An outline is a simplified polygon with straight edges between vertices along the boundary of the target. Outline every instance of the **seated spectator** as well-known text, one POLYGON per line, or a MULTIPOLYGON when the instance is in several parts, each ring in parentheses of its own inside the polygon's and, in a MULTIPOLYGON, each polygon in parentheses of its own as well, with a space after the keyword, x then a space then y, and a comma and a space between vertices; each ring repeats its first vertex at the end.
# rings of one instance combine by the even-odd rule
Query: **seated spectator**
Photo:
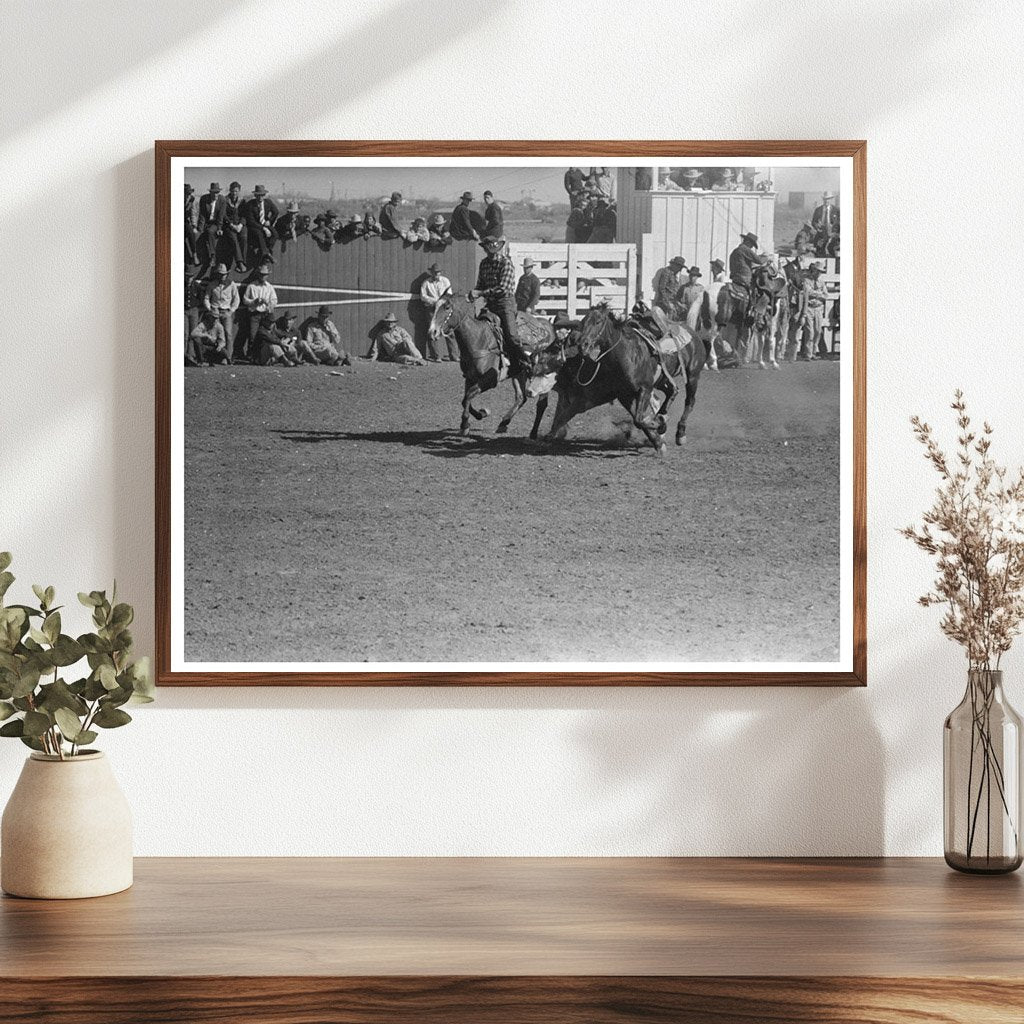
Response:
POLYGON ((274 225, 279 216, 279 211, 273 200, 269 198, 268 191, 263 185, 256 185, 252 197, 242 204, 241 210, 247 226, 248 243, 256 263, 265 261, 272 256, 276 237, 274 231, 274 225))
POLYGON ((376 217, 370 213, 366 212, 363 219, 363 233, 364 237, 378 236, 382 236, 382 229, 378 222, 376 217))
POLYGON ((499 204, 494 200, 493 193, 485 190, 483 197, 485 205, 483 237, 503 237, 504 233, 503 224, 503 211, 499 204))
POLYGON ((613 187, 612 178, 608 167, 591 167, 587 182, 588 190, 597 198, 603 198, 611 200, 613 187))
POLYGON ((430 217, 428 222, 429 242, 430 247, 441 248, 451 244, 452 236, 445 223, 444 216, 439 213, 435 213, 430 217))
POLYGON ((470 206, 474 198, 471 192, 467 191, 462 194, 458 206, 454 209, 449 222, 449 232, 453 240, 474 240, 479 241, 480 235, 474 224, 473 213, 470 206))
POLYGON ((203 365, 208 362, 230 363, 224 329, 212 312, 204 311, 201 315, 198 323, 189 336, 193 346, 193 356, 196 365, 203 365))
POLYGON ((381 207, 379 214, 379 220, 382 239, 396 239, 404 236, 400 218, 400 208, 403 203, 402 193, 396 191, 391 194, 390 200, 381 207))
POLYGON ((367 358, 372 361, 382 361, 421 366, 427 363, 417 348, 408 332, 397 323, 397 318, 393 312, 389 312, 375 332, 367 358))
POLYGON ((338 241, 343 242, 349 242, 364 235, 365 231, 362 219, 358 215, 352 214, 338 231, 336 236, 338 241))
POLYGON ((304 231, 300 220, 298 203, 293 201, 288 204, 285 213, 275 223, 274 227, 278 238, 282 243, 282 251, 285 251, 287 241, 294 241, 304 231))
POLYGON ((281 336, 278 331, 273 314, 268 312, 260 315, 258 319, 253 344, 254 360, 257 364, 265 366, 281 365, 288 366, 295 366, 296 362, 289 354, 281 336))
POLYGON ((718 175, 718 179, 711 186, 711 191, 737 191, 739 187, 735 182, 735 174, 731 168, 722 168, 718 175))
POLYGON ((427 242, 430 240, 430 234, 426 224, 425 218, 419 217, 414 219, 410 229, 404 233, 404 240, 410 243, 427 242))
POLYGON ((303 339, 314 362, 323 365, 335 366, 352 364, 350 357, 343 347, 338 329, 332 319, 332 310, 324 305, 319 308, 315 317, 311 317, 304 322, 300 330, 303 339))
POLYGON ((329 208, 325 213, 319 214, 314 220, 314 227, 310 234, 322 250, 329 251, 338 239, 338 234, 342 226, 337 213, 329 208))
POLYGON ((223 262, 231 265, 237 273, 247 270, 246 257, 248 250, 248 228, 245 215, 245 202, 241 197, 241 184, 237 181, 231 181, 226 201, 226 209, 223 225, 223 232, 219 248, 223 262))
POLYGON ((297 318, 296 314, 290 310, 284 310, 274 322, 275 331, 280 341, 281 346, 292 361, 297 364, 301 361, 299 354, 299 345, 303 343, 296 324, 297 318))

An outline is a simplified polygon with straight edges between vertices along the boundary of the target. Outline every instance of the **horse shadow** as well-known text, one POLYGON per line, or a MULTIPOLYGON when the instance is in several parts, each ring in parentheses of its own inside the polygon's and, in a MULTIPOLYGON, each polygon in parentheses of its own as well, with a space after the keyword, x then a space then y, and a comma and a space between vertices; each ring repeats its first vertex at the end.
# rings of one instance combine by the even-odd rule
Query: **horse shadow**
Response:
POLYGON ((469 458, 476 456, 498 457, 521 456, 533 457, 616 458, 646 455, 649 445, 636 443, 625 437, 599 440, 587 439, 564 441, 531 440, 527 437, 472 433, 464 436, 451 429, 416 431, 371 431, 365 432, 273 429, 281 440, 296 444, 313 444, 347 442, 366 442, 399 445, 420 450, 433 457, 451 459, 469 458))

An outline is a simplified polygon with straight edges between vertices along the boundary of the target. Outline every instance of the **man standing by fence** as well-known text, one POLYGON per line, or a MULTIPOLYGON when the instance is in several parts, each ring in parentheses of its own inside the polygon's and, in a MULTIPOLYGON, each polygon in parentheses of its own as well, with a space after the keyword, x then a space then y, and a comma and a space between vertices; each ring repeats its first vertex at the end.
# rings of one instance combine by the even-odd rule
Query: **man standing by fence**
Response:
POLYGON ((524 312, 534 315, 536 306, 540 297, 540 281, 533 272, 533 268, 536 264, 530 257, 526 257, 523 263, 523 273, 516 287, 515 298, 517 312, 524 312))
MULTIPOLYGON (((439 265, 435 262, 428 267, 428 275, 420 287, 420 298, 423 305, 428 323, 432 318, 441 299, 451 295, 452 288, 450 280, 441 274, 439 265)), ((438 352, 433 341, 428 332, 426 344, 427 359, 433 362, 442 361, 445 357, 438 352)), ((459 359, 457 346, 452 335, 449 333, 444 335, 449 359, 455 361, 459 359)))
POLYGON ((803 292, 804 313, 801 323, 801 343, 798 359, 802 361, 810 361, 817 358, 824 358, 827 354, 825 349, 823 336, 825 303, 828 296, 827 292, 819 283, 820 277, 824 270, 823 265, 814 261, 804 273, 803 292))

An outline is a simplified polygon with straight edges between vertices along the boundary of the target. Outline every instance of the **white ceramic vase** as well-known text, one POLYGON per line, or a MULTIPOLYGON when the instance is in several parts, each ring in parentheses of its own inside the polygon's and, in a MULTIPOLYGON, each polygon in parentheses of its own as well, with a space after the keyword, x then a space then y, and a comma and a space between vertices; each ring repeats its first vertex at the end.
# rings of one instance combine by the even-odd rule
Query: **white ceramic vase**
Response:
POLYGON ((54 756, 34 752, 24 765, 0 823, 0 886, 9 895, 45 899, 71 899, 107 895, 128 889, 133 883, 132 821, 129 807, 104 754, 93 750, 62 761, 54 756))

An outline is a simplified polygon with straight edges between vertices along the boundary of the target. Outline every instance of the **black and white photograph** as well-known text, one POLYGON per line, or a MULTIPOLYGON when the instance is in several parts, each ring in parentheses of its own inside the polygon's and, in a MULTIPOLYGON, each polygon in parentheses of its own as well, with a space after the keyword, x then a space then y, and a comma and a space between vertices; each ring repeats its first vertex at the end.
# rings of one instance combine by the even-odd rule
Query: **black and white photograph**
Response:
POLYGON ((592 673, 849 673, 853 662, 853 349, 843 312, 853 300, 852 161, 847 157, 511 157, 222 157, 212 154, 170 160, 170 667, 172 672, 592 673))

